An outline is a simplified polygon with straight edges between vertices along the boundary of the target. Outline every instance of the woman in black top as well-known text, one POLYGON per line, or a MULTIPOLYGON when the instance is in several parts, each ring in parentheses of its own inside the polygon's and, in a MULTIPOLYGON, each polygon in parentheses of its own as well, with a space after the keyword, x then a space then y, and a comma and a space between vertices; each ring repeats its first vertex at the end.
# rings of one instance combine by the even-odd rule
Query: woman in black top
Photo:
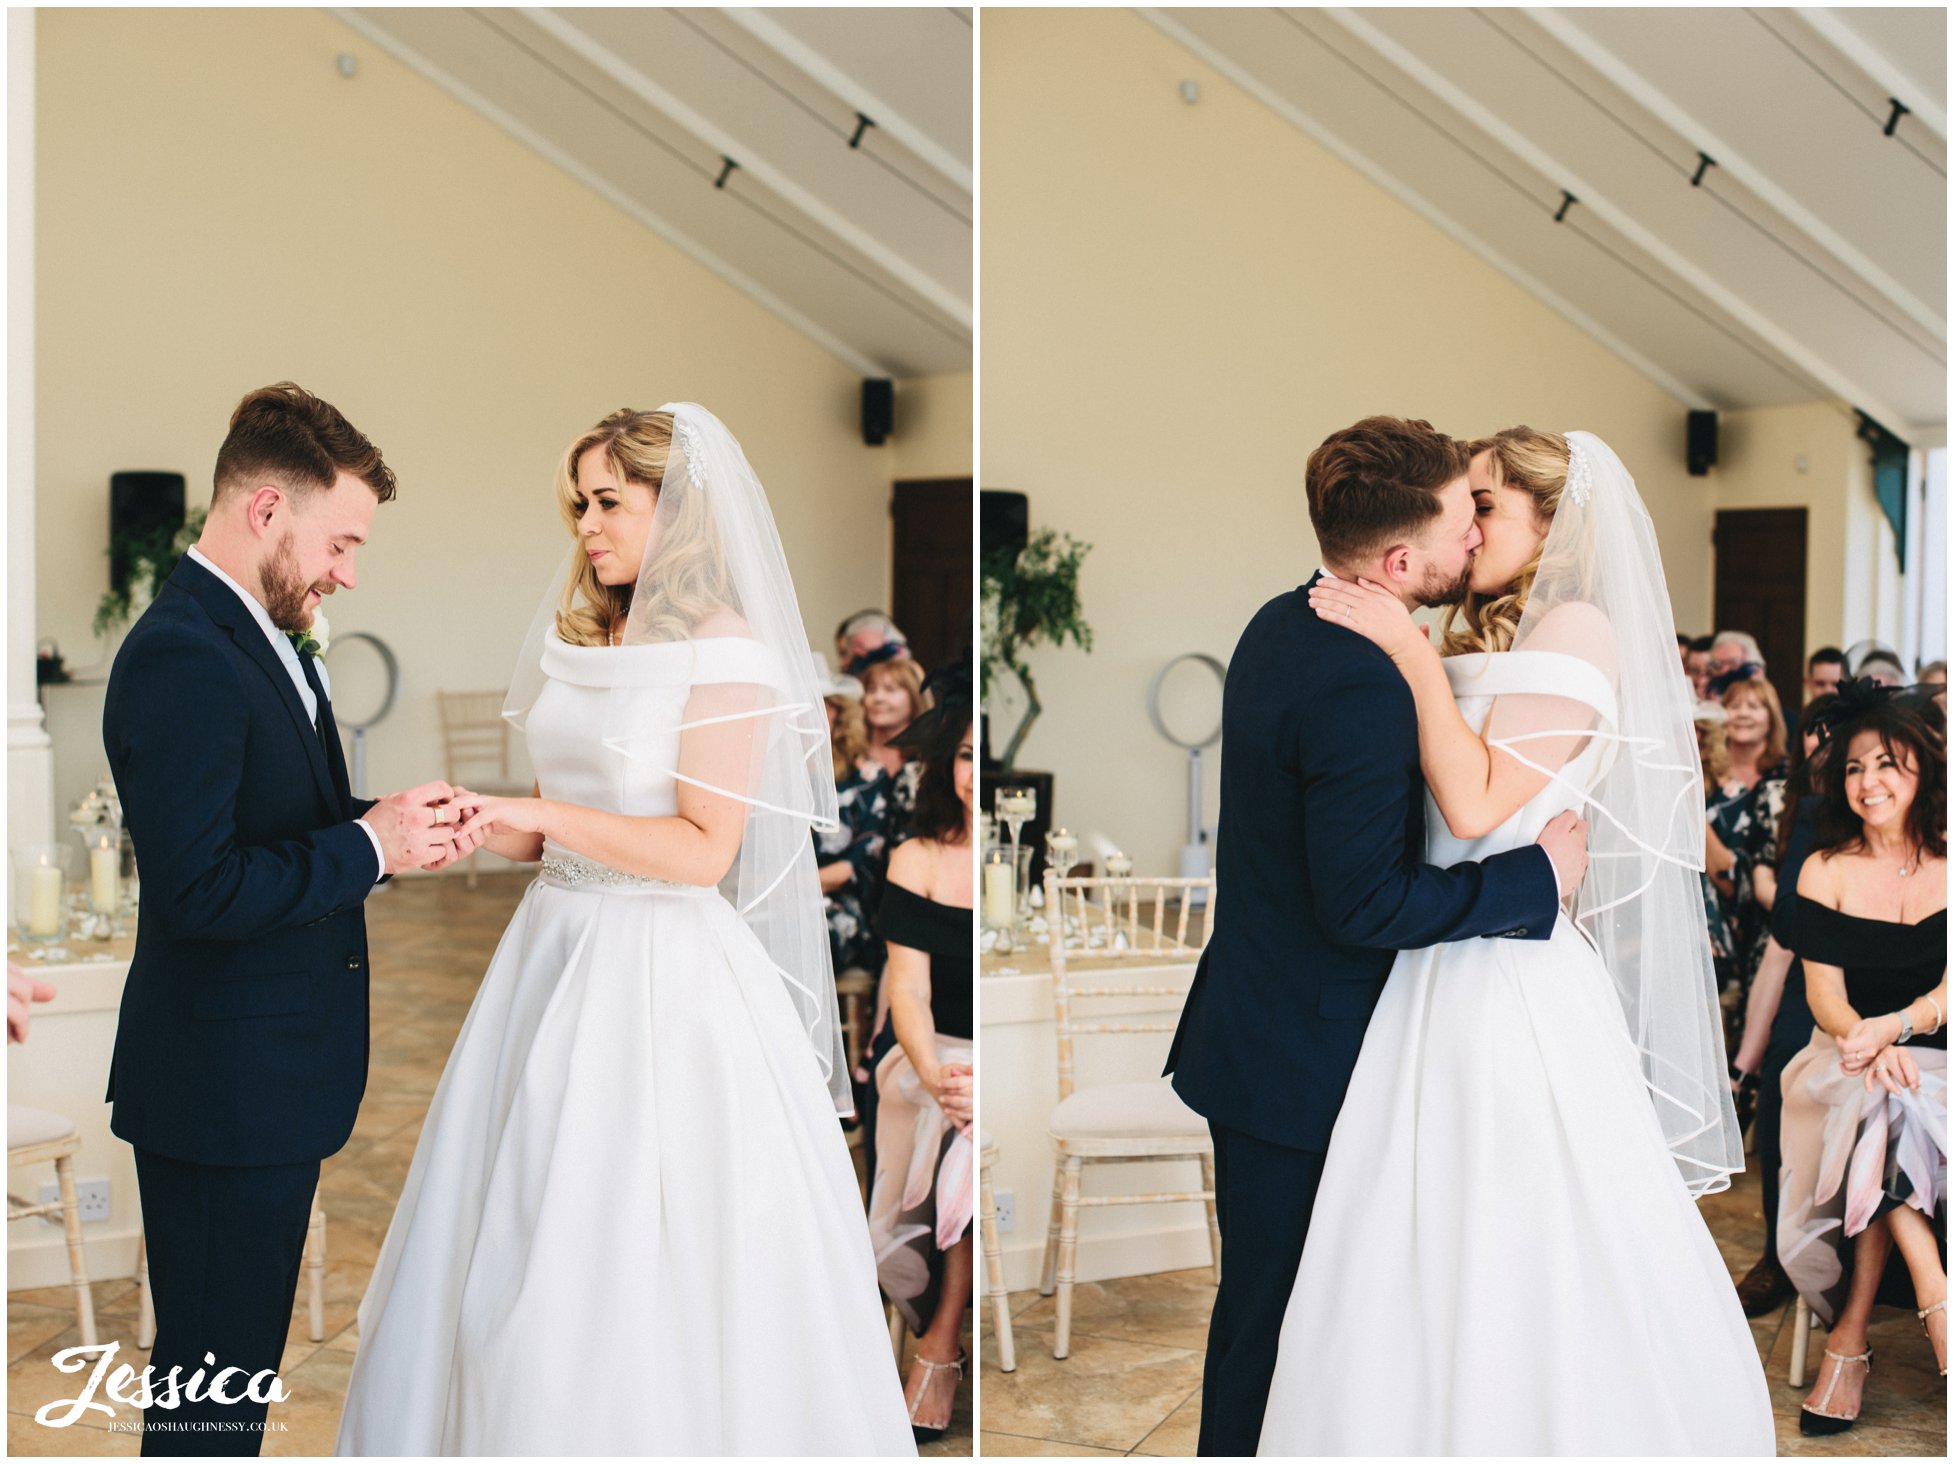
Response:
MULTIPOLYGON (((923 767, 911 827, 913 836, 892 851, 877 928, 887 944, 888 1024, 876 1034, 871 1061, 882 1096, 875 1134, 876 1174, 870 1209, 882 1286, 917 1336, 915 1360, 906 1385, 912 1423, 920 1443, 939 1438, 951 1420, 964 1363, 960 1334, 972 1293, 974 1246, 967 1219, 947 1249, 940 1249, 939 1202, 951 1207, 946 1215, 968 1214, 974 1111, 972 1052, 974 993, 973 873, 974 779, 968 661, 943 676, 936 709, 904 735, 923 767), (928 1135, 962 1156, 954 1175, 938 1173, 926 1198, 910 1203, 918 1138, 916 1121, 889 1122, 893 1085, 916 1083, 940 1112, 943 1128, 928 1135)), ((906 1114, 918 1111, 906 1094, 906 1114)))
POLYGON ((1805 1434, 1841 1433, 1856 1422, 1872 1360, 1866 1328, 1889 1253, 1897 1246, 1908 1273, 1941 1370, 1945 1371, 1946 982, 1945 744, 1938 720, 1856 682, 1841 688, 1842 719, 1824 770, 1815 852, 1799 872, 1796 941, 1815 1029, 1809 1046, 1785 1068, 1778 1245, 1785 1272, 1829 1329, 1823 1364, 1799 1420, 1805 1434))

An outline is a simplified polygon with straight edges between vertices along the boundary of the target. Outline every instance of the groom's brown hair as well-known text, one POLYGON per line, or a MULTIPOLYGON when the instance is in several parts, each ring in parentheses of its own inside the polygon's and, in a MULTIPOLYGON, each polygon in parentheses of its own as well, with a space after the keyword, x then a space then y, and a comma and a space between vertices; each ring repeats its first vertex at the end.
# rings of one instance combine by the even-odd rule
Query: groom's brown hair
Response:
POLYGON ((1328 436, 1309 457, 1305 474, 1309 513, 1323 559, 1333 567, 1364 564, 1394 544, 1416 538, 1441 511, 1437 491, 1466 473, 1470 460, 1466 445, 1420 420, 1373 415, 1328 436))
POLYGON ((329 403, 288 381, 261 388, 246 395, 235 409, 213 474, 213 499, 269 481, 286 488, 296 499, 318 489, 331 489, 341 470, 363 480, 383 503, 395 497, 396 479, 377 448, 329 403))

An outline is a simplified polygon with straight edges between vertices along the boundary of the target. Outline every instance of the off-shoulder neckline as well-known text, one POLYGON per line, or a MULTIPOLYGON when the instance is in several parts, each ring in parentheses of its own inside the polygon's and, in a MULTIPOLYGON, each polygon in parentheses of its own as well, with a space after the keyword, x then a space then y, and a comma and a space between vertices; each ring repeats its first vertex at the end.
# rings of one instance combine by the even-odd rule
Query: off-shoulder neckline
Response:
POLYGON ((1913 922, 1890 920, 1852 914, 1826 904, 1800 892, 1797 897, 1800 901, 1826 913, 1844 919, 1908 930, 1918 929, 1938 918, 1944 918, 1948 912, 1946 906, 1913 922))

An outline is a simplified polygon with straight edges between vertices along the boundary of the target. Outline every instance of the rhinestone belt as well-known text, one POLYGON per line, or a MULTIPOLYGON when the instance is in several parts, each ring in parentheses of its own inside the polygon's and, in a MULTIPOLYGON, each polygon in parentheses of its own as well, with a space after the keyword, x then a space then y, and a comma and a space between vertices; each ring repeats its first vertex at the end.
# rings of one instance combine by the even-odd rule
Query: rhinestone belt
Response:
POLYGON ((697 893, 707 892, 707 887, 656 878, 635 876, 577 855, 566 854, 546 854, 541 861, 542 878, 564 888, 610 891, 655 890, 697 893))

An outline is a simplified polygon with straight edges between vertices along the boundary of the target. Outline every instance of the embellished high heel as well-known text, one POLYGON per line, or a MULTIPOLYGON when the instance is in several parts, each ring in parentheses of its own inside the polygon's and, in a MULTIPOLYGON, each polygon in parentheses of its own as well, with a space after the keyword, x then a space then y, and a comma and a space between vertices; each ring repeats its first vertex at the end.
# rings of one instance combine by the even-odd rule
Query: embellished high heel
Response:
POLYGON ((1858 1413, 1847 1416, 1826 1411, 1846 1364, 1864 1364, 1869 1379, 1872 1351, 1870 1345, 1863 1353, 1849 1356, 1826 1349, 1823 1356, 1839 1364, 1818 1403, 1817 1408, 1801 1407, 1799 1421, 1801 1434, 1809 1436, 1833 1435, 1850 1430, 1858 1420, 1858 1413))
MULTIPOLYGON (((1937 1313, 1945 1314, 1946 1298, 1916 1312, 1925 1328, 1928 1316, 1937 1313)), ((1943 1378, 1948 1374, 1944 1363, 1938 1371, 1943 1378)), ((1930 1342, 1931 1342, 1931 1330, 1927 1329, 1930 1342)))
MULTIPOLYGON (((922 1383, 908 1409, 913 1434, 918 1444, 932 1443, 941 1438, 948 1428, 948 1420, 941 1426, 928 1426, 917 1423, 916 1412, 923 1399, 927 1395, 936 1374, 943 1371, 954 1371, 961 1382, 968 1360, 968 1354, 960 1351, 959 1357, 953 1362, 941 1363, 917 1355, 913 1360, 925 1370, 922 1383)), ((954 1395, 951 1408, 954 1413, 954 1395)))

